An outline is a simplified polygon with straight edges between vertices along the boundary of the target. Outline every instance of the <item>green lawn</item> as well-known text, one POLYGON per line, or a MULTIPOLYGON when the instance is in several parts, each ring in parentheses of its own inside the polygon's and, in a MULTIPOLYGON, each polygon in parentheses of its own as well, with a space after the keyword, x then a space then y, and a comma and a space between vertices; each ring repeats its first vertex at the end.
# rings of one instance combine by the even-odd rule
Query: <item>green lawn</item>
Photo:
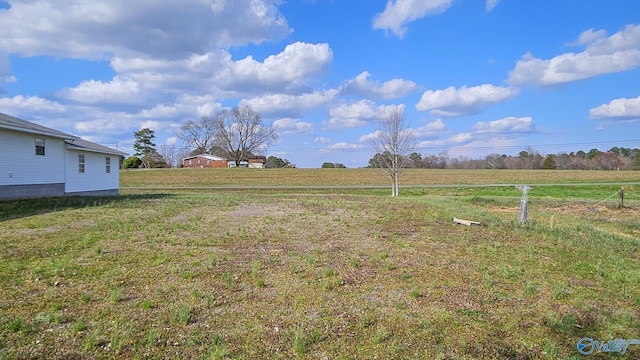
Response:
MULTIPOLYGON (((616 187, 604 187, 599 194, 581 199, 595 188, 587 187, 568 197, 560 187, 540 197, 538 187, 530 193, 529 224, 522 226, 516 223, 520 192, 511 188, 405 189, 404 196, 392 200, 384 190, 245 190, 182 192, 127 190, 119 198, 64 198, 0 202, 0 358, 184 358, 207 359, 236 358, 425 359, 582 359, 576 344, 583 336, 597 340, 640 339, 640 226, 638 222, 640 199, 630 191, 626 209, 616 209, 616 198, 601 203, 602 195, 615 194, 616 187), (486 226, 469 227, 452 223, 452 217, 480 221, 486 226)), ((640 345, 631 345, 622 358, 640 358, 640 345)))

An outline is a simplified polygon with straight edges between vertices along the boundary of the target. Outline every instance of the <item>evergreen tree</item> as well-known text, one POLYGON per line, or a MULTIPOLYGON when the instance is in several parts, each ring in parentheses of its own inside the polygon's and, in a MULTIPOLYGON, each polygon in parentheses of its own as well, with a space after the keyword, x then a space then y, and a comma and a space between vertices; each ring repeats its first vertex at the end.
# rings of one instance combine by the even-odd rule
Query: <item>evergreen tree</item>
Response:
POLYGON ((542 169, 555 169, 556 167, 555 161, 553 155, 549 154, 550 155, 547 155, 542 165, 542 169))
POLYGON ((141 156, 143 163, 143 167, 150 168, 152 164, 152 159, 158 158, 155 155, 157 154, 156 145, 153 140, 155 139, 155 135, 154 131, 148 128, 144 128, 136 132, 134 132, 135 142, 133 146, 135 156, 141 156))

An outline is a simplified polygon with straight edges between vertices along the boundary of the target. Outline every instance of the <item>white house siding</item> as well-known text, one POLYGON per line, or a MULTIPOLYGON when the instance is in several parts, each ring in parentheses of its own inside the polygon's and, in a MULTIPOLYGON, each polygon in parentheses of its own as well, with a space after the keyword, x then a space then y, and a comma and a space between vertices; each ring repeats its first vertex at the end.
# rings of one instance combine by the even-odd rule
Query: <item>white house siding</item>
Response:
POLYGON ((66 175, 65 193, 75 195, 117 195, 119 186, 119 157, 115 155, 67 149, 66 165, 65 169, 66 175), (79 154, 84 154, 85 160, 84 173, 79 173, 79 154), (110 157, 111 160, 110 173, 106 173, 106 157, 110 157))
POLYGON ((64 195, 64 189, 65 175, 63 170, 65 158, 64 154, 65 148, 63 139, 55 138, 39 135, 28 134, 6 130, 0 130, 0 199, 6 198, 42 196, 43 194, 56 195, 64 195), (35 138, 41 138, 45 140, 45 155, 35 155, 35 138))

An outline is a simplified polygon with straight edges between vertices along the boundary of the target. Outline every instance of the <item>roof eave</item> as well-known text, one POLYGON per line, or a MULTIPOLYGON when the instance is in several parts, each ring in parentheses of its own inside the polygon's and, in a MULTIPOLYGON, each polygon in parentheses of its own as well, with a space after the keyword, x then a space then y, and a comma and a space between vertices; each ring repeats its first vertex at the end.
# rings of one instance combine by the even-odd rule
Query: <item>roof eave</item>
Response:
POLYGON ((104 151, 95 149, 91 149, 82 147, 74 146, 67 144, 67 149, 74 150, 103 154, 107 154, 119 156, 125 156, 128 154, 123 152, 117 151, 104 151))
POLYGON ((68 140, 78 139, 79 137, 73 135, 67 134, 61 134, 42 131, 20 127, 16 127, 7 125, 0 125, 0 128, 3 129, 19 132, 45 136, 51 137, 68 140))

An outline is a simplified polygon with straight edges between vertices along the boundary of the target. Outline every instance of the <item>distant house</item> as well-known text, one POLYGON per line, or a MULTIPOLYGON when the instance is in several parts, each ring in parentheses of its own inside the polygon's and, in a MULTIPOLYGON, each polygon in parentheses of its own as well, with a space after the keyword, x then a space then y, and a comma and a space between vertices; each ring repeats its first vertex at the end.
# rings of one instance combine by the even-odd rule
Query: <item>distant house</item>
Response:
MULTIPOLYGON (((230 160, 220 157, 208 154, 200 154, 183 158, 182 163, 184 168, 213 168, 236 167, 236 164, 234 160, 230 160)), ((240 161, 238 167, 259 168, 264 168, 266 163, 266 157, 262 156, 255 156, 248 160, 244 160, 240 161)))
POLYGON ((125 153, 84 140, 78 137, 4 114, 0 112, 0 200, 6 199, 74 195, 119 195, 119 169, 120 159, 125 153))
MULTIPOLYGON (((266 162, 266 157, 264 156, 253 156, 247 160, 243 160, 239 161, 238 166, 238 167, 249 168, 265 168, 266 162)), ((228 166, 231 167, 236 167, 236 165, 235 161, 229 161, 228 166)))
POLYGON ((249 165, 248 161, 244 160, 239 161, 237 167, 235 161, 236 160, 232 160, 228 162, 228 167, 233 168, 233 167, 248 168, 249 166, 249 165))
POLYGON ((265 156, 256 156, 254 157, 249 159, 248 162, 248 167, 251 168, 264 168, 266 164, 266 160, 267 160, 265 156))
POLYGON ((183 158, 182 163, 184 168, 227 168, 229 163, 227 159, 208 154, 202 154, 183 158))

